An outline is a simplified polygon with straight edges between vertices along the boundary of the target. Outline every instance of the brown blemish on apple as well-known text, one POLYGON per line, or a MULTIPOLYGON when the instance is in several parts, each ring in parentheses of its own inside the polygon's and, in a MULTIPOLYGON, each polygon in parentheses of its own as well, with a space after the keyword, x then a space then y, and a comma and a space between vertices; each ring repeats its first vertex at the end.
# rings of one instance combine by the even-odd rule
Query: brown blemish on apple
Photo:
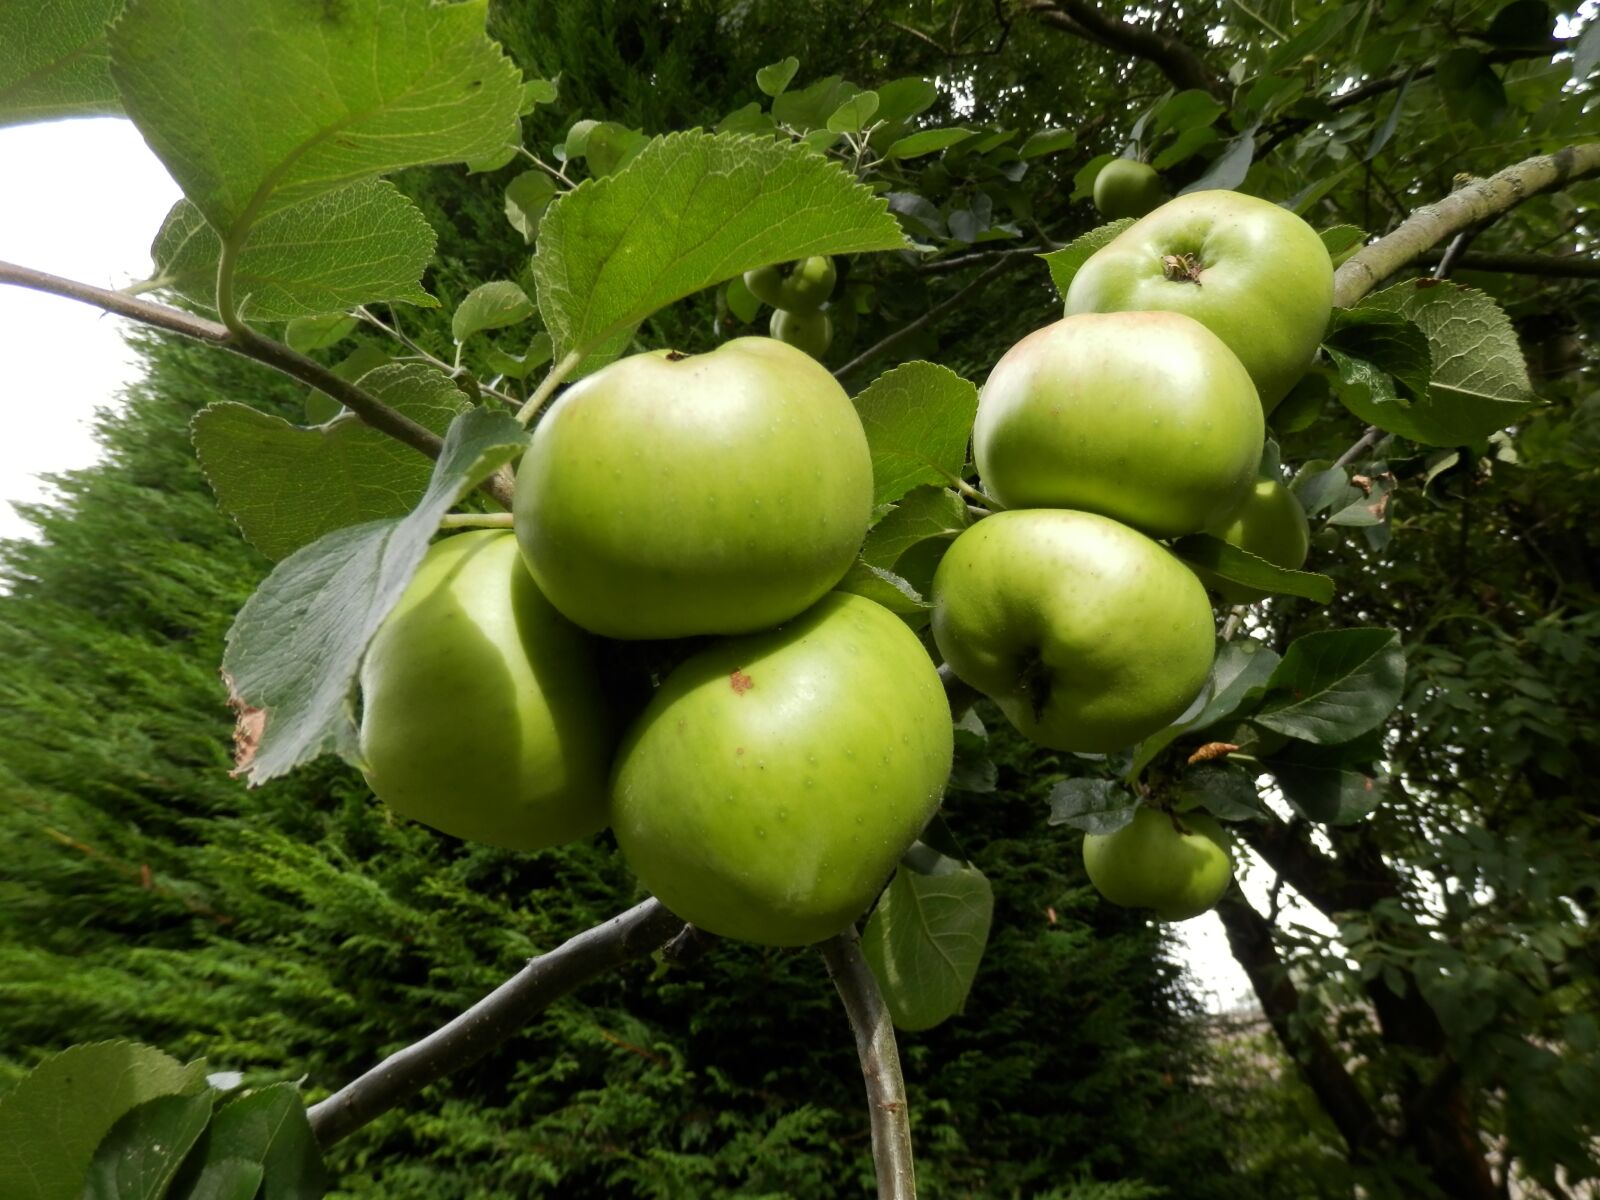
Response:
POLYGON ((691 356, 676 350, 669 350, 665 356, 666 361, 673 362, 679 362, 691 356))
POLYGON ((735 693, 741 696, 751 689, 754 685, 753 679, 739 669, 735 669, 729 676, 730 686, 735 693))

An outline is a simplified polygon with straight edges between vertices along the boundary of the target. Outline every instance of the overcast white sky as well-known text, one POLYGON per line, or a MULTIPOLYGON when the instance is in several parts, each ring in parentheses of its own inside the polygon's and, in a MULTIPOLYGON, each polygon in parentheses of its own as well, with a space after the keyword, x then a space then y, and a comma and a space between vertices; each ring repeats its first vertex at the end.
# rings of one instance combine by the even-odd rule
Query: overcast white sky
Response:
MULTIPOLYGON (((149 275, 149 243, 180 191, 128 121, 95 119, 0 129, 0 258, 102 286, 120 287, 149 275)), ((115 404, 118 390, 135 375, 136 365, 121 336, 122 322, 85 305, 14 287, 0 286, 0 401, 5 407, 5 434, 0 439, 0 537, 28 536, 31 530, 14 511, 13 501, 37 501, 49 491, 36 476, 91 464, 98 455, 90 425, 96 408, 115 404)), ((1230 955, 1219 919, 1210 914, 1179 926, 1186 961, 1213 1011, 1234 1007, 1250 995, 1249 983, 1230 955)), ((1263 912, 1271 874, 1260 868, 1244 881, 1247 895, 1263 912)), ((1315 914, 1295 905, 1292 916, 1326 930, 1315 914)))

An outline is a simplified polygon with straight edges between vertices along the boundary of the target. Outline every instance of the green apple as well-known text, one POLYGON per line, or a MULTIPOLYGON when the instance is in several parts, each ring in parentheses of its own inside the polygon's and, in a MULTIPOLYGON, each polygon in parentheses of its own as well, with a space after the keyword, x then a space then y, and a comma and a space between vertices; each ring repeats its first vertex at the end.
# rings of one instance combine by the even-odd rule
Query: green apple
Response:
POLYGON ((378 797, 399 813, 459 838, 514 849, 540 849, 592 834, 606 826, 607 779, 615 740, 614 724, 600 689, 591 639, 560 616, 538 590, 508 532, 489 530, 456 535, 431 546, 410 584, 368 647, 360 674, 363 709, 358 745, 367 781, 378 797))
POLYGON ((831 316, 826 311, 798 312, 777 309, 772 312, 769 327, 771 336, 820 360, 831 344, 833 329, 831 316))
POLYGON ((1161 203, 1163 194, 1162 180, 1156 170, 1148 164, 1125 158, 1117 158, 1109 162, 1096 174, 1093 184, 1093 201, 1098 211, 1109 220, 1144 216, 1161 203))
MULTIPOLYGON (((1207 525, 1204 531, 1280 567, 1297 570, 1305 563, 1309 549, 1309 527, 1303 508, 1291 491, 1276 479, 1259 479, 1238 507, 1218 520, 1207 525)), ((1231 604, 1250 604, 1269 594, 1216 576, 1203 567, 1194 569, 1205 585, 1231 604)))
POLYGON ((560 612, 585 629, 613 638, 641 639, 741 633, 770 628, 810 607, 840 579, 853 561, 871 518, 872 467, 864 431, 851 401, 829 372, 807 354, 772 338, 746 336, 698 357, 663 351, 626 357, 577 383, 556 401, 539 425, 518 470, 514 511, 517 536, 536 582, 560 612))
POLYGON ((937 807, 951 767, 953 739, 949 708, 939 676, 917 637, 893 613, 859 596, 836 592, 778 630, 725 641, 684 662, 669 676, 622 741, 611 786, 613 829, 622 852, 641 882, 677 915, 714 934, 773 945, 806 945, 840 932, 866 909, 937 807))
POLYGON ((832 259, 826 256, 815 256, 794 262, 764 266, 745 273, 743 283, 756 298, 775 308, 795 312, 811 312, 820 307, 831 295, 837 279, 837 272, 832 259))
POLYGON ((1074 315, 1027 335, 1000 358, 982 389, 973 434, 974 457, 986 491, 1008 508, 1071 508, 1100 513, 1162 538, 1192 533, 1236 508, 1251 487, 1262 452, 1264 420, 1253 382, 1234 354, 1201 323, 1171 311, 1074 315))
POLYGON ((1130 824, 1107 835, 1086 834, 1083 843, 1083 860, 1091 882, 1105 899, 1123 907, 1152 908, 1160 920, 1172 922, 1186 920, 1209 911, 1222 898, 1233 878, 1228 836, 1214 819, 1202 813, 1175 814, 1140 806, 1130 824))
POLYGON ((1333 267, 1319 234, 1295 214, 1268 201, 1230 191, 1214 190, 1182 195, 1140 219, 1091 256, 1072 278, 1066 294, 1065 313, 1159 310, 1182 312, 1207 326, 1237 355, 1255 382, 1264 409, 1269 413, 1305 372, 1316 352, 1331 314, 1333 267))
POLYGON ((1214 650, 1213 615, 1202 586, 1188 567, 1155 542, 1127 526, 1095 514, 1056 509, 1010 510, 980 520, 956 539, 936 570, 932 588, 932 631, 939 650, 957 677, 992 698, 1019 731, 1041 745, 1060 750, 1106 753, 1124 748, 1171 722, 1185 710, 1207 681, 1214 650))

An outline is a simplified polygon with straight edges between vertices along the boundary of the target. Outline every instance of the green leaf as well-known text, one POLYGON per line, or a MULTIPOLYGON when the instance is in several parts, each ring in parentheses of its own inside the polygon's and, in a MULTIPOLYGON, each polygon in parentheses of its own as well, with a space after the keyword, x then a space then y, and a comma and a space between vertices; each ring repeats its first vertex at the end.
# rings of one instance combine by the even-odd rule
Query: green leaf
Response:
POLYGON ((1283 568, 1212 535, 1196 534, 1179 538, 1172 548, 1174 553, 1188 563, 1206 568, 1218 577, 1261 591, 1302 597, 1319 604, 1330 603, 1333 593, 1333 582, 1329 577, 1316 573, 1283 568))
POLYGON ((975 131, 956 127, 923 130, 900 139, 891 144, 887 152, 889 158, 904 160, 938 152, 959 144, 975 136, 975 131))
POLYGON ((583 138, 581 149, 574 151, 570 138, 568 145, 569 158, 583 158, 594 176, 602 176, 612 174, 638 154, 650 141, 645 135, 615 122, 579 122, 588 127, 583 138))
POLYGON ((532 243, 536 240, 542 217, 559 190, 555 182, 544 170, 536 169, 519 174, 507 186, 505 192, 505 211, 508 219, 523 237, 526 243, 532 243))
POLYGON ((977 388, 944 366, 917 360, 897 367, 882 375, 853 399, 867 435, 873 463, 875 505, 894 501, 921 484, 945 485, 959 479, 966 462, 967 447, 977 407, 977 388))
POLYGON ((932 606, 908 581, 892 572, 857 559, 833 590, 861 595, 898 614, 909 615, 925 612, 932 606))
MULTIPOLYGON (((426 490, 434 466, 423 454, 364 424, 353 414, 342 414, 326 425, 304 428, 237 402, 217 402, 202 409, 193 420, 192 434, 199 461, 223 509, 231 515, 248 541, 269 558, 278 560, 344 526, 407 513, 426 490)), ((441 372, 417 363, 382 366, 362 378, 362 386, 386 403, 439 433, 471 405, 463 393, 441 372)))
POLYGON ((1260 122, 1252 125, 1227 143, 1222 152, 1199 178, 1182 189, 1180 195, 1212 189, 1235 189, 1244 181, 1252 161, 1255 147, 1254 139, 1260 122))
POLYGON ((837 133, 862 131, 877 111, 879 101, 877 94, 872 91, 862 91, 844 101, 829 117, 826 124, 828 130, 837 133))
POLYGON ((1346 321, 1383 319, 1379 314, 1395 315, 1418 326, 1427 340, 1430 368, 1426 390, 1409 397, 1384 393, 1379 384, 1341 389, 1340 400, 1359 418, 1424 445, 1454 446, 1474 443, 1522 419, 1531 407, 1531 387, 1516 335, 1504 311, 1485 294, 1453 282, 1409 281, 1369 296, 1348 315, 1339 318, 1341 340, 1346 321))
POLYGON ((1130 782, 1136 779, 1148 764, 1177 739, 1191 732, 1199 731, 1228 720, 1258 697, 1279 660, 1278 655, 1259 642, 1246 639, 1222 643, 1217 652, 1201 701, 1168 726, 1149 736, 1137 746, 1123 778, 1130 782))
POLYGON ((1174 802, 1183 810, 1201 808, 1221 820, 1269 820, 1272 814, 1258 793, 1253 775, 1237 765, 1222 763, 1209 763, 1192 767, 1181 776, 1174 791, 1174 802))
MULTIPOLYGON (((998 768, 990 756, 987 732, 974 707, 969 707, 953 725, 955 755, 948 786, 950 790, 981 794, 989 794, 995 791, 998 783, 998 768)), ((936 817, 938 832, 949 833, 941 817, 936 817)), ((926 839, 935 827, 932 822, 924 833, 926 839)))
POLYGON ((971 516, 964 500, 956 493, 946 488, 931 485, 914 488, 901 499, 899 504, 869 531, 861 552, 862 559, 870 565, 892 571, 903 555, 914 546, 931 539, 951 540, 971 523, 971 516))
POLYGON ((1396 631, 1378 628, 1358 628, 1311 633, 1298 638, 1290 647, 1268 681, 1268 694, 1252 719, 1257 725, 1316 744, 1336 744, 1348 741, 1380 725, 1394 709, 1402 694, 1405 662, 1396 631))
POLYGON ((1221 140, 1221 136, 1215 129, 1208 126, 1200 126, 1185 130, 1167 146, 1154 156, 1151 164, 1157 171, 1165 171, 1188 160, 1221 140))
MULTIPOLYGON (((1368 235, 1366 231, 1355 225, 1338 225, 1320 231, 1319 235, 1335 265, 1339 265, 1363 246, 1368 235)), ((1347 310, 1336 310, 1336 316, 1340 313, 1347 310)))
POLYGON ((1102 835, 1114 832, 1131 823, 1138 805, 1134 794, 1113 780, 1092 778, 1073 778, 1060 781, 1053 786, 1049 796, 1051 811, 1048 823, 1052 825, 1065 824, 1088 833, 1102 835))
POLYGON ((1313 469, 1315 464, 1306 464, 1290 486, 1309 517, 1331 508, 1342 507, 1354 501, 1361 494, 1350 482, 1349 473, 1342 467, 1328 467, 1324 469, 1313 469))
POLYGON ((1060 127, 1036 131, 1027 138, 1017 152, 1019 159, 1029 160, 1050 155, 1074 148, 1076 144, 1076 131, 1060 127))
POLYGON ((444 5, 419 4, 412 0, 344 0, 337 4, 309 4, 301 0, 253 0, 243 21, 236 6, 209 0, 139 0, 110 30, 111 68, 129 114, 189 199, 228 241, 239 242, 251 224, 312 197, 409 166, 470 161, 519 141, 522 74, 484 33, 484 0, 444 5))
MULTIPOLYGON (((420 286, 420 277, 434 255, 435 234, 415 205, 388 181, 364 181, 336 191, 324 192, 290 208, 278 210, 250 228, 233 266, 234 294, 242 315, 254 321, 274 321, 340 312, 360 304, 389 300, 433 307, 438 303, 420 286)), ((151 249, 158 280, 197 304, 216 308, 215 287, 222 242, 194 204, 181 199, 167 215, 151 249)))
POLYGON ((1376 808, 1384 793, 1383 785, 1366 768, 1382 753, 1378 737, 1374 736, 1346 744, 1319 746, 1293 740, 1263 761, 1262 766, 1273 774, 1286 801, 1299 813, 1311 821, 1342 825, 1362 819, 1376 808))
POLYGON ((792 55, 778 62, 758 69, 756 73, 756 82, 759 89, 767 96, 774 97, 781 95, 792 81, 799 68, 799 60, 792 55))
POLYGON ((559 97, 559 75, 551 79, 531 78, 524 81, 522 88, 522 103, 519 111, 523 114, 531 113, 536 106, 554 104, 559 97))
POLYGON ((986 877, 976 867, 958 865, 946 857, 947 869, 931 874, 898 869, 868 921, 862 936, 863 952, 877 980, 896 1027, 917 1032, 934 1027, 962 1010, 986 946, 993 915, 993 891, 986 877))
POLYGON ((1073 177, 1074 189, 1069 198, 1074 201, 1091 199, 1094 181, 1104 166, 1120 156, 1113 153, 1104 153, 1091 159, 1076 171, 1073 177))
MULTIPOLYGON (((752 102, 723 117, 713 128, 714 133, 747 134, 774 137, 776 128, 771 116, 763 110, 758 103, 752 102)), ((787 135, 777 134, 779 138, 787 135)))
POLYGON ((1073 278, 1091 256, 1134 223, 1132 218, 1123 218, 1097 227, 1081 235, 1061 249, 1041 255, 1050 273, 1052 281, 1059 295, 1064 296, 1073 278))
POLYGON ((1156 110, 1151 126, 1152 132, 1166 129, 1181 132, 1210 126, 1226 111, 1226 107, 1204 90, 1188 89, 1176 93, 1156 110))
POLYGON ((452 335, 458 344, 466 341, 475 334, 483 331, 505 327, 526 321, 534 315, 536 309, 521 287, 511 281, 497 280, 478 285, 461 303, 452 317, 452 335))
POLYGON ((85 116, 121 114, 121 103, 110 73, 105 27, 122 10, 123 0, 75 0, 71 3, 42 4, 28 0, 11 0, 0 4, 0 126, 85 116))
POLYGON ((878 100, 876 116, 878 120, 887 122, 904 121, 925 111, 936 102, 938 94, 935 82, 919 76, 910 76, 893 80, 876 89, 878 100))
POLYGON ((488 365, 495 373, 514 379, 522 380, 550 361, 552 354, 551 339, 546 331, 540 330, 532 336, 524 353, 520 356, 510 354, 491 344, 485 351, 485 358, 488 365))
POLYGON ((186 1182, 187 1190, 174 1196, 181 1195, 181 1200, 256 1200, 264 1178, 264 1169, 261 1164, 237 1158, 225 1158, 206 1162, 191 1184, 186 1182))
POLYGON ((210 1135, 210 1148, 223 1158, 238 1157, 264 1164, 266 1177, 263 1200, 314 1200, 325 1192, 329 1183, 315 1136, 311 1130, 300 1091, 292 1084, 282 1083, 255 1090, 227 1104, 217 1113, 210 1135))
POLYGON ((309 353, 333 346, 350 334, 357 326, 357 318, 343 313, 331 313, 320 316, 296 318, 288 323, 284 336, 285 342, 293 349, 301 353, 309 353))
POLYGON ((139 1105, 122 1116, 96 1148, 84 1183, 83 1200, 161 1200, 187 1155, 211 1119, 213 1098, 209 1091, 195 1094, 162 1096, 139 1105))
POLYGON ((352 752, 354 737, 350 706, 358 665, 368 643, 412 577, 442 516, 469 490, 525 449, 528 433, 506 412, 475 408, 453 421, 426 492, 408 516, 336 530, 279 563, 238 614, 227 636, 223 667, 246 736, 238 769, 254 784, 261 784, 329 751, 352 752))
POLYGON ((828 76, 799 91, 787 91, 775 97, 772 104, 772 115, 775 120, 802 132, 825 128, 829 117, 843 104, 861 89, 837 76, 828 76))
POLYGON ((1469 120, 1481 129, 1488 130, 1498 125, 1508 115, 1509 103, 1504 85, 1482 52, 1471 47, 1458 47, 1445 54, 1439 62, 1435 79, 1444 98, 1446 107, 1453 118, 1469 120))
POLYGON ((85 1175, 97 1146, 122 1116, 148 1100, 170 1095, 195 1095, 205 1089, 205 1062, 184 1065, 151 1047, 122 1041, 76 1045, 45 1060, 0 1099, 0 1194, 8 1200, 80 1200, 85 1175))
POLYGON ((1381 308, 1360 307, 1350 310, 1336 310, 1323 344, 1342 382, 1341 397, 1349 407, 1352 402, 1389 407, 1391 413, 1403 415, 1410 406, 1410 400, 1426 396, 1431 360, 1427 336, 1418 325, 1399 313, 1381 308))
MULTIPOLYGON (((1406 97, 1417 69, 1414 64, 1407 73, 1390 105, 1388 113, 1382 125, 1376 129, 1363 157, 1363 162, 1372 162, 1392 137, 1397 127, 1406 97)), ((1336 257, 1335 263, 1337 267, 1339 261, 1336 257)))
POLYGON ((632 162, 614 175, 586 182, 554 202, 544 220, 532 269, 540 310, 554 342, 557 361, 625 334, 658 308, 758 266, 819 255, 905 248, 904 236, 882 199, 857 183, 841 166, 799 147, 760 138, 687 132, 653 140, 632 162))

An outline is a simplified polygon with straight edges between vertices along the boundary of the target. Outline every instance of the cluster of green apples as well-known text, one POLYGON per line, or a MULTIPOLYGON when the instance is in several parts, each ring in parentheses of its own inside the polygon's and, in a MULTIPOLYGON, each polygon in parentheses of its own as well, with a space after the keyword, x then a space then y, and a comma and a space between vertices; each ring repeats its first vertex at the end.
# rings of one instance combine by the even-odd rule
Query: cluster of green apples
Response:
POLYGON ((895 614, 863 597, 831 591, 855 559, 871 517, 872 469, 864 429, 846 392, 815 359, 775 339, 749 336, 697 357, 662 351, 624 358, 570 387, 543 417, 518 468, 513 531, 464 532, 437 542, 363 660, 360 751, 372 790, 398 812, 462 838, 523 850, 548 846, 610 828, 640 882, 679 916, 713 933, 776 945, 807 944, 837 933, 865 910, 938 805, 951 768, 953 733, 943 685, 923 643, 895 614), (600 682, 603 642, 672 642, 654 657, 673 660, 640 712, 619 716, 600 682))
POLYGON ((744 273, 743 282, 754 298, 774 308, 768 329, 772 337, 819 359, 825 354, 833 339, 832 318, 823 306, 830 298, 837 282, 837 269, 829 256, 812 256, 784 264, 772 264, 744 273))
MULTIPOLYGON (((1303 564, 1308 544, 1304 514, 1277 478, 1258 479, 1267 415, 1311 363, 1331 312, 1332 264, 1320 238, 1301 218, 1271 203, 1226 190, 1183 195, 1138 220, 1089 258, 1070 281, 1062 320, 1027 335, 999 360, 981 391, 973 436, 973 454, 985 493, 1004 509, 960 534, 934 576, 932 629, 939 651, 957 676, 993 699, 1017 729, 1046 748, 1106 754, 1132 745, 1181 716, 1203 689, 1212 663, 1216 625, 1206 584, 1234 603, 1257 595, 1211 575, 1204 580, 1161 543, 1206 531, 1287 568, 1303 564)), ((1084 841, 1090 876, 1110 901, 1151 907, 1167 919, 1182 919, 1212 906, 1232 877, 1224 838, 1208 817, 1149 813, 1115 834, 1084 841)))

